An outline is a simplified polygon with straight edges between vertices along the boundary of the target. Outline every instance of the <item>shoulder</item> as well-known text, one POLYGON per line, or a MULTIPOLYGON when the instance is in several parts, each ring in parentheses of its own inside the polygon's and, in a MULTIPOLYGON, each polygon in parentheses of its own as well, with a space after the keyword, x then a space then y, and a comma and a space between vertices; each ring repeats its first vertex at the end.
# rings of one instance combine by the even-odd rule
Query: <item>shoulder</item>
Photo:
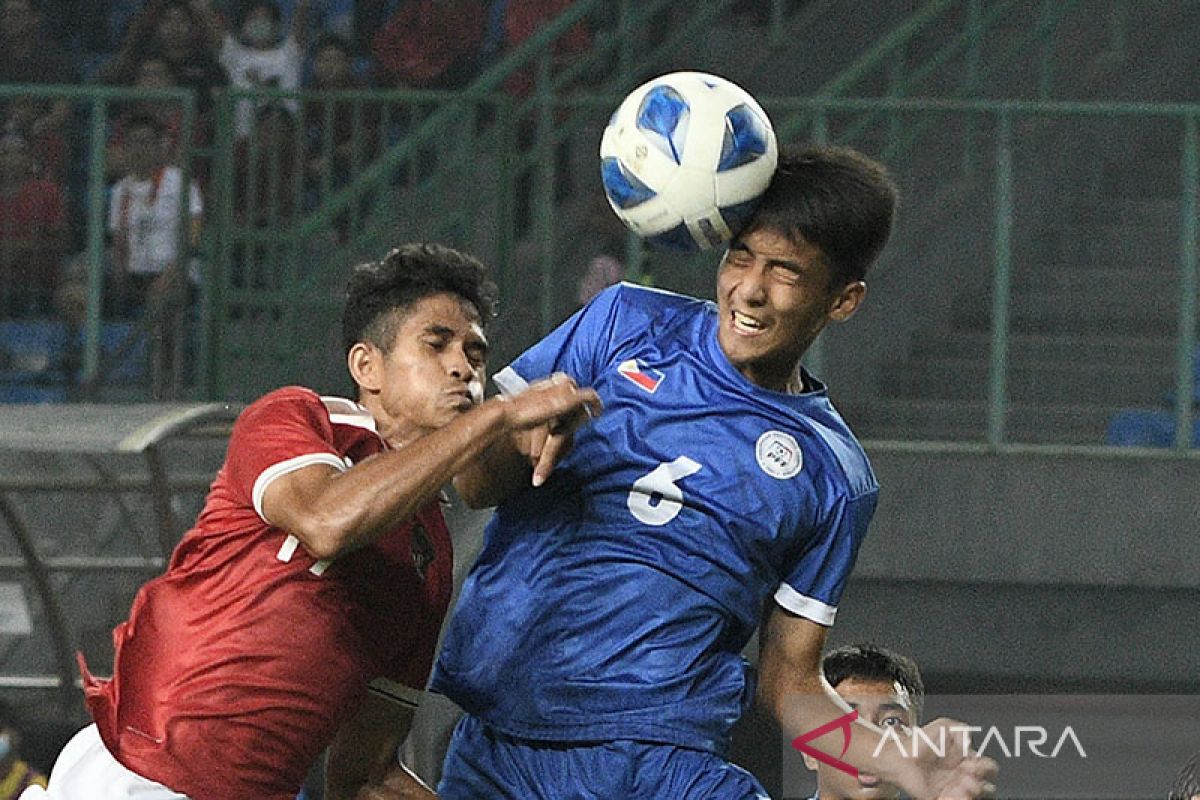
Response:
POLYGON ((878 484, 865 450, 838 413, 826 399, 825 406, 820 413, 814 413, 808 416, 807 430, 819 453, 833 468, 830 472, 837 476, 843 492, 851 499, 878 491, 878 484))
POLYGON ((621 282, 605 289, 593 301, 593 305, 613 308, 628 324, 646 324, 691 318, 704 312, 708 304, 701 300, 669 291, 625 282, 621 282))

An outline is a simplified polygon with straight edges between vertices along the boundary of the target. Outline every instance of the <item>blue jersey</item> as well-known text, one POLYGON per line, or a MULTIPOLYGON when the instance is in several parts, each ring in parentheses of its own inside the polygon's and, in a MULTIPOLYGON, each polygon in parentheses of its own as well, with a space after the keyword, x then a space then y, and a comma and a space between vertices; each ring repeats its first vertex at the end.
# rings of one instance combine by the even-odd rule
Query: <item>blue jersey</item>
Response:
POLYGON ((506 393, 559 370, 598 391, 605 413, 576 433, 574 448, 541 488, 525 490, 501 505, 486 529, 483 551, 466 580, 439 657, 432 686, 484 722, 515 737, 563 741, 639 739, 724 752, 730 728, 754 694, 743 651, 769 598, 800 615, 829 626, 876 503, 878 488, 867 458, 821 388, 797 396, 753 386, 728 362, 718 343, 715 305, 668 293, 624 284, 609 289, 494 378, 506 393))

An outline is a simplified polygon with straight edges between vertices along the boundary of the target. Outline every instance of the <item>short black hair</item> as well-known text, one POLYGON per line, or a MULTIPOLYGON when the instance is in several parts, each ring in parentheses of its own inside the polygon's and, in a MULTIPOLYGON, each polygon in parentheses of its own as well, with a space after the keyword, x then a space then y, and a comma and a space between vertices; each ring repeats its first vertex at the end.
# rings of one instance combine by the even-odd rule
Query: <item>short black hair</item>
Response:
POLYGON ((409 243, 393 249, 380 261, 361 264, 354 268, 347 285, 342 324, 344 350, 348 353, 357 342, 369 342, 387 353, 393 346, 397 329, 405 311, 427 296, 446 292, 457 295, 472 305, 485 325, 494 315, 496 287, 488 278, 483 264, 474 257, 451 248, 431 243, 409 243))
POLYGON ((281 24, 283 18, 282 12, 277 3, 270 0, 244 0, 235 7, 235 27, 239 30, 252 12, 260 8, 264 8, 268 11, 276 25, 281 24))
POLYGON ((330 32, 325 32, 320 35, 310 47, 310 53, 314 56, 326 48, 331 47, 335 48, 342 52, 347 58, 352 60, 354 56, 354 51, 349 41, 345 38, 337 34, 330 32))
POLYGON ((1200 794, 1200 752, 1197 752, 1181 767, 1175 779, 1168 800, 1190 800, 1200 794))
POLYGON ((912 699, 916 719, 920 719, 924 701, 925 689, 918 667, 912 659, 888 649, 871 643, 861 643, 836 648, 828 652, 822 659, 822 671, 826 680, 835 688, 843 681, 852 678, 865 681, 878 681, 898 684, 906 690, 912 699))
POLYGON ((802 240, 820 248, 833 275, 835 287, 863 279, 868 269, 881 252, 890 235, 899 195, 895 182, 884 165, 853 149, 839 146, 811 145, 798 148, 781 148, 777 166, 771 181, 743 232, 765 229, 777 231, 795 243, 802 240))

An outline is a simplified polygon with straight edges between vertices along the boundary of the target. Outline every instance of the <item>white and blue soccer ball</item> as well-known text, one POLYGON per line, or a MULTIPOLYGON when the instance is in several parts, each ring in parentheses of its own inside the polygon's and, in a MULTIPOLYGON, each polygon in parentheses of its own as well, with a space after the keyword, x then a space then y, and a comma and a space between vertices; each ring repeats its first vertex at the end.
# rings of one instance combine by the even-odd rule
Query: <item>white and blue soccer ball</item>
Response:
POLYGON ((725 78, 698 72, 678 72, 660 76, 636 88, 623 100, 604 131, 600 147, 602 183, 612 209, 627 226, 656 248, 690 252, 720 247, 727 243, 748 219, 773 176, 779 154, 776 138, 768 116, 750 94, 725 78))

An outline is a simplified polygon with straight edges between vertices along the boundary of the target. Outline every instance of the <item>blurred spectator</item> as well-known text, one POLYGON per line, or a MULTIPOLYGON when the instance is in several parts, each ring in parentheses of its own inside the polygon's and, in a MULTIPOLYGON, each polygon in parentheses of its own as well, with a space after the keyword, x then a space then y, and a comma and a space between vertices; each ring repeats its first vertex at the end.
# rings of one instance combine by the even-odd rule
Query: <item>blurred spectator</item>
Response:
MULTIPOLYGON (((378 153, 381 118, 380 104, 375 101, 356 102, 348 99, 317 95, 306 105, 305 118, 307 123, 305 162, 306 175, 315 188, 336 188, 344 185, 357 165, 365 162, 378 153)), ((353 59, 349 44, 338 36, 324 35, 313 48, 312 82, 308 88, 320 93, 364 89, 364 84, 353 74, 353 59)))
POLYGON ((477 74, 481 47, 483 43, 487 11, 480 0, 402 0, 400 6, 373 39, 372 48, 377 83, 382 86, 396 88, 451 89, 463 87, 477 74))
POLYGON ((187 283, 192 280, 188 252, 197 243, 202 216, 202 203, 199 190, 194 183, 189 187, 188 198, 190 227, 181 238, 179 205, 182 193, 182 169, 168 164, 163 128, 153 116, 143 115, 126 120, 124 131, 129 172, 113 186, 107 228, 111 234, 115 276, 110 298, 118 315, 135 317, 148 306, 153 309, 184 296, 187 283))
MULTIPOLYGON (((72 62, 62 47, 42 34, 40 4, 34 0, 0 0, 0 84, 26 84, 49 85, 75 83, 76 75, 72 62)), ((59 179, 63 178, 65 167, 65 139, 72 108, 67 100, 46 100, 28 97, 8 99, 0 97, 0 114, 4 132, 16 132, 25 136, 48 169, 59 179)))
POLYGON ((188 0, 148 0, 139 12, 132 17, 119 53, 98 73, 102 82, 128 85, 133 83, 138 65, 148 56, 159 56, 172 66, 178 85, 195 90, 200 113, 207 114, 211 109, 215 90, 228 83, 227 75, 221 66, 206 34, 206 27, 188 0))
MULTIPOLYGON (((497 50, 497 57, 502 58, 510 53, 571 6, 573 0, 493 0, 487 48, 497 50)), ((574 59, 590 47, 591 35, 587 26, 582 21, 573 26, 555 41, 552 52, 553 70, 574 59)), ((521 171, 516 174, 516 196, 515 219, 518 230, 526 230, 532 213, 533 180, 530 171, 521 171)), ((554 162, 556 199, 562 199, 569 191, 570 178, 569 159, 569 142, 564 139, 556 142, 552 148, 554 162)), ((514 71, 503 84, 506 91, 518 98, 526 98, 534 89, 536 65, 514 71)), ((517 147, 524 153, 535 147, 537 128, 535 117, 531 114, 518 120, 517 147)))
POLYGON ((296 204, 296 180, 297 132, 295 119, 285 106, 276 104, 262 107, 256 116, 250 136, 239 141, 235 146, 234 161, 235 170, 234 197, 235 217, 239 223, 260 226, 273 226, 290 219, 296 204))
POLYGON ((0 800, 15 800, 30 786, 47 787, 47 779, 22 759, 20 755, 22 736, 13 713, 7 704, 0 702, 0 800))
POLYGON ((19 133, 0 134, 0 313, 8 318, 49 312, 64 244, 65 226, 64 203, 59 187, 39 174, 38 166, 31 156, 29 144, 19 133))
MULTIPOLYGON (((278 5, 270 0, 250 0, 238 6, 232 30, 227 29, 212 5, 212 0, 194 0, 193 7, 200 15, 213 47, 218 50, 220 63, 225 69, 234 88, 246 90, 261 88, 296 90, 300 85, 307 31, 308 0, 298 0, 286 35, 283 29, 283 17, 278 5)), ((255 110, 255 102, 243 99, 236 105, 235 130, 238 139, 249 135, 255 110)), ((285 102, 293 114, 298 108, 294 100, 285 102)))
MULTIPOLYGON (((325 34, 333 35, 350 42, 355 34, 358 0, 320 0, 314 4, 309 1, 305 19, 305 30, 296 30, 297 35, 300 39, 311 41, 325 34)), ((292 24, 301 4, 307 0, 277 0, 284 24, 292 24)))
MULTIPOLYGON (((1176 434, 1176 392, 1173 388, 1163 395, 1161 408, 1133 408, 1120 410, 1110 419, 1105 437, 1105 444, 1126 447, 1169 448, 1175 446, 1176 434)), ((1193 409, 1200 409, 1200 348, 1193 352, 1193 409)), ((1191 447, 1200 447, 1200 415, 1196 415, 1192 430, 1191 447)))
POLYGON ((183 170, 168 163, 163 131, 157 119, 147 115, 127 120, 125 132, 129 173, 113 186, 108 221, 115 275, 109 298, 117 315, 141 318, 149 336, 151 397, 162 398, 182 367, 184 329, 199 277, 189 253, 197 245, 202 217, 202 197, 194 182, 187 187, 187 231, 181 231, 181 203, 184 193, 183 170))
POLYGON ((574 237, 578 247, 570 256, 575 263, 584 262, 586 266, 576 285, 576 310, 585 305, 603 289, 624 279, 627 271, 624 261, 627 254, 628 230, 613 212, 603 192, 594 192, 587 195, 583 209, 583 217, 578 236, 574 237))
MULTIPOLYGON (((493 10, 491 38, 500 37, 499 44, 501 58, 515 49, 555 18, 567 10, 574 0, 493 0, 493 10), (496 24, 502 26, 498 32, 495 28, 496 24)), ((591 45, 591 35, 587 26, 582 21, 573 26, 554 43, 553 56, 555 67, 569 61, 587 50, 591 45)), ((533 91, 536 71, 533 66, 514 72, 505 83, 506 90, 515 96, 522 97, 533 91)))
MULTIPOLYGON (((167 152, 179 152, 183 110, 178 104, 160 100, 135 100, 130 102, 114 123, 107 150, 106 167, 110 176, 120 176, 130 172, 126 154, 125 131, 129 119, 144 116, 153 116, 158 122, 162 131, 167 152)), ((178 87, 174 70, 170 63, 160 56, 152 55, 141 59, 135 70, 133 86, 140 89, 166 89, 178 87)), ((198 131, 196 139, 202 139, 198 131)))

